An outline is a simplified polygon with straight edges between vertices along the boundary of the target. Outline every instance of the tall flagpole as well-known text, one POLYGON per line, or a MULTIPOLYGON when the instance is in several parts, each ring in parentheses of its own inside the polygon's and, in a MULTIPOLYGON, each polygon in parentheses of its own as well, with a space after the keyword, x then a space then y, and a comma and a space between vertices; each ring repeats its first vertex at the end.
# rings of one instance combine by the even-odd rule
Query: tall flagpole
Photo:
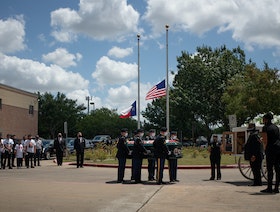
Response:
POLYGON ((168 78, 169 80, 168 73, 168 33, 169 25, 165 25, 166 31, 166 124, 167 132, 169 132, 170 131, 169 126, 169 82, 168 78))
POLYGON ((137 123, 138 128, 136 129, 140 129, 140 55, 139 46, 140 34, 137 34, 138 44, 138 100, 137 110, 138 122, 137 121, 138 125, 137 123))

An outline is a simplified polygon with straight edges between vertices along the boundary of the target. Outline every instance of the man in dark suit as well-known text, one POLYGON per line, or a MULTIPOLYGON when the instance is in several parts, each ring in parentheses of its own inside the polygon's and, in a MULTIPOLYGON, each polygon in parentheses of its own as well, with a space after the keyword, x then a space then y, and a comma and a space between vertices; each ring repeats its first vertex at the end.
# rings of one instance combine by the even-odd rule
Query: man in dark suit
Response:
POLYGON ((82 133, 80 132, 78 132, 76 139, 74 141, 74 148, 76 152, 76 156, 77 168, 83 168, 84 158, 85 141, 86 140, 82 137, 82 133))
POLYGON ((63 138, 61 133, 58 133, 58 135, 56 139, 54 141, 54 147, 56 154, 57 165, 60 166, 62 166, 63 160, 63 155, 66 148, 66 142, 64 138, 63 138))

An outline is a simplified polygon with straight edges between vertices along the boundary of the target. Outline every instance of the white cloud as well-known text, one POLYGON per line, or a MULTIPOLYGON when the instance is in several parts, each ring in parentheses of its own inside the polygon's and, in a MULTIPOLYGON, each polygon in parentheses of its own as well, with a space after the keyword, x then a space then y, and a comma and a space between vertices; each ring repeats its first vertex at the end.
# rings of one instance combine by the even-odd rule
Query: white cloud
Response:
POLYGON ((77 55, 71 54, 65 49, 63 48, 58 48, 53 52, 49 53, 42 56, 42 60, 45 62, 55 64, 60 66, 64 68, 77 65, 75 61, 79 61, 82 57, 83 56, 79 53, 75 54, 77 55))
POLYGON ((127 56, 132 54, 133 53, 133 49, 131 48, 125 48, 125 49, 114 46, 115 47, 111 48, 108 52, 108 55, 111 56, 118 58, 123 58, 127 56))
POLYGON ((16 52, 22 50, 24 50, 26 47, 24 43, 25 33, 25 23, 23 19, 23 16, 18 16, 15 18, 10 18, 6 20, 0 20, 0 52, 7 53, 11 53, 16 52))
POLYGON ((82 0, 79 5, 80 7, 78 11, 72 10, 68 8, 61 8, 52 12, 51 15, 51 25, 55 28, 52 34, 58 41, 65 42, 70 42, 72 34, 83 34, 98 40, 110 39, 113 40, 123 39, 123 36, 127 36, 128 34, 138 32, 137 27, 139 19, 139 13, 130 5, 128 5, 126 0, 112 0, 108 1, 92 0, 82 0))
POLYGON ((138 68, 137 64, 133 63, 133 64, 129 63, 121 62, 109 59, 107 56, 103 56, 97 62, 95 71, 92 73, 92 77, 97 80, 97 81, 100 85, 111 84, 111 85, 116 84, 123 84, 137 77, 138 69, 138 68))
POLYGON ((146 13, 144 14, 143 19, 151 25, 154 36, 157 36, 165 32, 164 26, 167 24, 171 25, 169 30, 177 31, 175 30, 186 31, 200 35, 202 35, 208 31, 217 28, 217 32, 220 33, 231 30, 233 39, 243 42, 247 47, 251 49, 256 45, 263 47, 267 47, 280 46, 280 13, 279 15, 280 7, 279 1, 273 0, 258 1, 248 0, 236 0, 228 1, 212 0, 214 1, 204 0, 199 1, 193 0, 175 0, 170 3, 169 1, 161 0, 148 0, 147 3, 148 4, 146 13))
POLYGON ((52 65, 48 66, 43 63, 40 63, 36 61, 25 59, 21 59, 17 57, 13 56, 8 56, 0 53, 0 78, 2 83, 20 88, 34 92, 40 91, 41 92, 56 92, 58 91, 63 92, 67 92, 72 91, 76 89, 88 89, 89 81, 84 79, 81 75, 77 73, 69 72, 56 65, 52 65))

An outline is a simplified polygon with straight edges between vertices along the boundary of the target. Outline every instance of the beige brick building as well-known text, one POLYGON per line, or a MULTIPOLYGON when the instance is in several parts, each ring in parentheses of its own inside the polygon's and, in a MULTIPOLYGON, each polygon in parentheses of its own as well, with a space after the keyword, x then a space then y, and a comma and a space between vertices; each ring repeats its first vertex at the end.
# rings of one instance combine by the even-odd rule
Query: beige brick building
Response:
POLYGON ((21 139, 23 135, 29 134, 36 135, 38 132, 38 95, 36 94, 25 91, 12 87, 5 85, 0 83, 0 135, 5 138, 7 133, 17 135, 17 138, 21 139))

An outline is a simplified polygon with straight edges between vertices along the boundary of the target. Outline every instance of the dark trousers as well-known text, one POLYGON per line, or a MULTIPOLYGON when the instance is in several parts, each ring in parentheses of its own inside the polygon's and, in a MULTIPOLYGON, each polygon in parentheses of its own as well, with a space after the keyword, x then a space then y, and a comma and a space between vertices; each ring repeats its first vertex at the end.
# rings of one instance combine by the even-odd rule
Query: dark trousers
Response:
POLYGON ((11 163, 11 153, 7 151, 3 152, 5 153, 1 153, 4 154, 2 166, 3 169, 5 169, 6 165, 10 168, 12 168, 11 163))
POLYGON ((153 158, 148 158, 148 180, 154 180, 155 172, 155 159, 153 158))
POLYGON ((215 178, 215 168, 217 168, 217 179, 220 178, 221 178, 221 171, 220 167, 221 157, 211 158, 210 156, 211 170, 211 178, 215 178))
POLYGON ((162 183, 163 175, 164 168, 165 162, 165 158, 157 158, 156 162, 157 164, 157 170, 156 177, 157 183, 162 183))
POLYGON ((168 160, 169 170, 169 175, 170 181, 174 181, 177 180, 177 159, 170 159, 168 160))
POLYGON ((83 167, 84 159, 84 152, 83 151, 81 152, 76 152, 76 158, 77 168, 82 167, 83 167))
POLYGON ((280 168, 280 155, 267 154, 266 157, 267 172, 268 176, 268 181, 267 179, 268 186, 267 188, 271 190, 272 189, 273 173, 273 167, 275 170, 276 178, 275 185, 275 189, 278 189, 279 187, 280 168))
POLYGON ((17 168, 22 167, 23 162, 23 158, 17 158, 17 167, 19 167, 17 168))
POLYGON ((30 166, 33 167, 34 167, 33 164, 34 157, 34 153, 28 153, 28 156, 27 154, 25 159, 26 159, 25 163, 27 164, 25 164, 28 169, 29 167, 29 163, 30 161, 30 166))
POLYGON ((133 177, 136 183, 142 182, 141 181, 141 176, 142 162, 142 158, 132 158, 133 164, 133 177))
POLYGON ((57 163, 58 166, 61 166, 63 162, 63 152, 61 151, 56 151, 56 155, 57 163))
POLYGON ((123 181, 124 176, 125 172, 126 160, 126 158, 118 158, 118 174, 117 181, 123 181))
POLYGON ((40 166, 41 152, 41 150, 40 149, 36 149, 36 153, 34 155, 34 166, 36 166, 36 163, 39 167, 40 166), (37 160, 37 163, 36 162, 37 160))
POLYGON ((253 173, 254 179, 254 183, 252 184, 256 185, 260 185, 262 184, 261 177, 261 169, 262 159, 257 158, 254 162, 250 161, 250 165, 253 173))

